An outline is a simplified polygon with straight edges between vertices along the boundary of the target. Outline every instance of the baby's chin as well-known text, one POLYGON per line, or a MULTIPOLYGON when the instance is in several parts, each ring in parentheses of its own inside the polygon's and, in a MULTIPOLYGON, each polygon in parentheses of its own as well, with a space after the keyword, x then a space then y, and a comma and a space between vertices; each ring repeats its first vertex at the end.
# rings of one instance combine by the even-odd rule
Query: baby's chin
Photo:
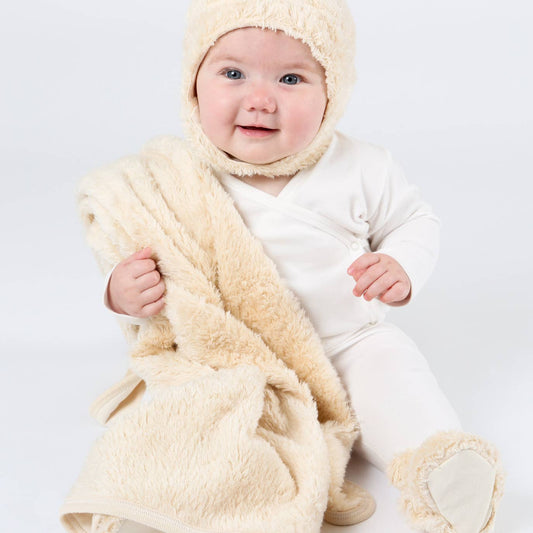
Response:
POLYGON ((224 152, 230 159, 235 161, 240 162, 256 165, 265 165, 279 161, 288 156, 286 155, 276 159, 262 158, 255 158, 246 160, 238 158, 234 155, 224 150, 224 152))

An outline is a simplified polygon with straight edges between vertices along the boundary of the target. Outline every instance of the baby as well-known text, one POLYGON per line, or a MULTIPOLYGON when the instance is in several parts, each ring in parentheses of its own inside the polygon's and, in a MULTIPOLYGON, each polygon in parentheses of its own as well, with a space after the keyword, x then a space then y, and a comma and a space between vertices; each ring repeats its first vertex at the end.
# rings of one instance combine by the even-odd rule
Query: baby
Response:
MULTIPOLYGON (((385 320, 388 307, 405 305, 415 298, 433 270, 438 253, 440 223, 417 189, 406 181, 402 168, 387 149, 343 134, 335 129, 355 82, 353 21, 344 0, 227 0, 223 2, 196 0, 191 5, 186 37, 182 104, 186 136, 199 158, 211 166, 253 235, 258 238, 289 288, 297 295, 323 342, 325 351, 341 377, 362 428, 354 450, 383 471, 401 492, 402 507, 413 526, 431 531, 474 533, 491 531, 500 494, 496 481, 499 466, 485 440, 466 433, 415 343, 401 329, 385 320), (299 9, 313 7, 314 17, 304 16, 299 9)), ((114 266, 105 279, 104 303, 123 320, 140 323, 161 312, 165 305, 165 283, 147 246, 114 266)), ((338 525, 353 523, 339 516, 338 525)))

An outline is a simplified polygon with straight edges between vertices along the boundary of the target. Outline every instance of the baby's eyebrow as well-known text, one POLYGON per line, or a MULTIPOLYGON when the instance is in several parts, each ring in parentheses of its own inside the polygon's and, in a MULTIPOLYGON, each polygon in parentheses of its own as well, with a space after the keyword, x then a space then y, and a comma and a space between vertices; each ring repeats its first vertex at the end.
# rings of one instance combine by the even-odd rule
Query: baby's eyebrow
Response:
MULTIPOLYGON (((317 67, 312 63, 308 61, 304 60, 295 60, 297 61, 287 63, 280 65, 280 68, 285 70, 294 69, 300 69, 317 70, 317 67)), ((211 64, 221 62, 231 62, 240 63, 244 62, 243 59, 228 55, 213 56, 210 61, 211 64)))
POLYGON ((296 62, 289 63, 282 65, 283 70, 284 69, 303 69, 316 70, 317 66, 313 63, 311 63, 307 61, 294 61, 296 62))
POLYGON ((226 61, 231 62, 236 62, 234 63, 242 62, 242 59, 239 59, 232 56, 227 55, 223 56, 223 55, 218 56, 214 55, 216 56, 211 57, 209 63, 213 64, 214 63, 226 61))

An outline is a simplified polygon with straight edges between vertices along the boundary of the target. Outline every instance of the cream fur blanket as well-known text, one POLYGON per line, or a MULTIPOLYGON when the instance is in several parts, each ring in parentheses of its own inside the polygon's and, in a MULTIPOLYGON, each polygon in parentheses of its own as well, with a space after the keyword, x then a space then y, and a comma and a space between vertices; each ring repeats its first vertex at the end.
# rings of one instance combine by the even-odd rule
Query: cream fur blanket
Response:
POLYGON ((83 177, 79 186, 79 207, 89 243, 104 274, 117 262, 149 244, 166 285, 165 309, 142 326, 122 325, 131 346, 130 368, 123 382, 101 396, 93 406, 93 415, 108 426, 104 434, 95 442, 60 512, 62 525, 70 532, 89 532, 92 513, 117 516, 139 522, 168 533, 200 531, 263 532, 318 532, 328 503, 342 504, 345 471, 352 445, 360 430, 336 371, 323 352, 321 342, 295 295, 284 285, 273 262, 266 256, 259 241, 249 232, 229 196, 209 168, 192 159, 183 141, 173 136, 161 136, 148 143, 139 155, 128 157, 83 177), (149 400, 140 400, 143 386, 150 392, 149 400))

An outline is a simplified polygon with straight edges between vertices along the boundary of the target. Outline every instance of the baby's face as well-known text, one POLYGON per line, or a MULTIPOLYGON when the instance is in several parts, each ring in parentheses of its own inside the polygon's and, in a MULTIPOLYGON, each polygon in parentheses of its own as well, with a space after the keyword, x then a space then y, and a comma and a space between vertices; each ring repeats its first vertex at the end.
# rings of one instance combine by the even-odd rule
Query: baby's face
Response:
POLYGON ((327 103, 325 76, 324 69, 314 58, 308 46, 301 41, 290 37, 282 32, 250 27, 235 30, 224 35, 211 47, 198 71, 196 86, 201 126, 208 138, 219 148, 237 159, 254 164, 266 164, 296 153, 308 146, 319 130, 327 103), (260 126, 267 129, 254 129, 250 126, 260 126))

